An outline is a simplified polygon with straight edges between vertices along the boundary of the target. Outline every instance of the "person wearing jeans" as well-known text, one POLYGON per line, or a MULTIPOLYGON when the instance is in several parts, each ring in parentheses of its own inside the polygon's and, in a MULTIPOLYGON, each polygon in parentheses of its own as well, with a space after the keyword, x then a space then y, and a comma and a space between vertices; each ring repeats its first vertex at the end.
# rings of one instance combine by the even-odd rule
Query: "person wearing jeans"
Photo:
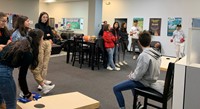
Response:
POLYGON ((141 45, 143 49, 143 51, 139 56, 137 60, 137 64, 135 70, 128 75, 129 80, 124 81, 114 86, 113 89, 115 95, 120 109, 125 109, 125 103, 124 98, 121 91, 132 90, 134 96, 134 90, 135 88, 139 88, 150 87, 151 85, 152 84, 156 82, 160 74, 161 54, 152 48, 150 48, 151 37, 149 33, 145 31, 139 35, 139 42, 141 45))
POLYGON ((116 67, 113 60, 113 58, 115 43, 116 39, 110 31, 110 25, 109 24, 105 24, 104 27, 104 31, 103 35, 104 45, 108 54, 108 58, 107 69, 110 70, 120 70, 120 68, 116 67))

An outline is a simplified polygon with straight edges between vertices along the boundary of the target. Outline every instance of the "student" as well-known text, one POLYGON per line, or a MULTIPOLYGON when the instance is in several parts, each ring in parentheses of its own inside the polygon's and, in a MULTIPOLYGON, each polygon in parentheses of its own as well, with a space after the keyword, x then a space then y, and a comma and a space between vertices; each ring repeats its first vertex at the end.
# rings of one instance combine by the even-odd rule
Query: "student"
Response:
POLYGON ((147 32, 142 32, 139 36, 139 43, 141 44, 143 51, 139 56, 137 60, 137 64, 135 70, 128 75, 129 80, 124 81, 114 86, 113 90, 119 105, 120 109, 125 109, 125 103, 124 98, 122 94, 122 91, 128 90, 132 90, 132 91, 134 95, 134 88, 142 88, 152 86, 150 85, 156 82, 158 78, 160 73, 161 55, 160 53, 151 48, 150 47, 151 37, 149 33, 147 32))
POLYGON ((33 100, 33 96, 31 92, 28 89, 26 78, 26 77, 28 70, 29 66, 31 70, 36 68, 38 64, 38 60, 39 46, 42 41, 43 36, 43 32, 41 30, 37 29, 29 31, 29 35, 26 39, 22 40, 17 40, 19 41, 12 42, 8 45, 4 47, 2 51, 0 51, 0 87, 0 101, 5 101, 6 107, 8 109, 16 109, 16 87, 15 82, 13 78, 12 73, 14 68, 20 67, 19 75, 18 76, 18 80, 20 88, 24 94, 24 97, 30 100, 33 100))
MULTIPOLYGON (((6 26, 7 22, 7 15, 5 13, 1 12, 0 13, 0 51, 2 51, 4 47, 10 43, 11 42, 10 38, 11 34, 10 35, 9 31, 6 26)), ((3 100, 1 96, 0 95, 0 109, 2 108, 3 109, 5 108, 5 105, 3 104, 3 100)), ((1 73, 0 76, 1 78, 1 73)), ((1 89, 1 85, 0 87, 1 89)), ((0 94, 1 95, 1 92, 0 94)))
MULTIPOLYGON (((12 35, 12 41, 14 41, 26 39, 26 37, 30 28, 29 18, 25 16, 19 16, 16 22, 15 29, 15 30, 12 35)), ((37 83, 44 88, 42 89, 44 90, 42 90, 44 94, 48 93, 49 91, 53 89, 54 86, 49 86, 47 83, 47 85, 44 83, 42 78, 41 75, 36 74, 35 75, 33 71, 33 75, 35 79, 40 81, 42 81, 37 83)), ((21 97, 25 95, 21 92, 19 95, 21 97)), ((19 69, 19 70, 23 70, 21 66, 19 69)))
POLYGON ((110 25, 109 24, 105 24, 103 28, 104 28, 103 38, 104 42, 104 45, 108 54, 108 58, 107 69, 110 70, 120 70, 120 68, 116 67, 113 61, 113 57, 115 44, 116 39, 110 31, 110 25))
POLYGON ((29 30, 30 30, 30 26, 29 28, 30 24, 30 22, 28 21, 30 21, 28 17, 26 16, 19 16, 17 20, 15 25, 15 29, 12 35, 12 41, 15 41, 25 39, 27 35, 29 30))
MULTIPOLYGON (((33 74, 36 75, 42 75, 37 77, 39 78, 36 78, 36 81, 39 83, 43 82, 47 85, 53 84, 51 83, 53 82, 46 79, 48 67, 50 57, 51 53, 52 44, 53 44, 52 40, 54 36, 53 35, 51 28, 49 25, 49 16, 46 12, 41 12, 38 21, 39 22, 35 24, 35 28, 41 29, 44 33, 44 37, 43 40, 44 40, 40 48, 39 57, 38 55, 39 59, 39 63, 38 67, 34 70, 32 70, 33 74), (42 79, 43 81, 40 80, 42 79), (41 77, 43 78, 40 78, 41 77)), ((41 90, 42 90, 42 88, 39 84, 38 89, 41 90)), ((53 86, 55 86, 54 84, 53 86)))
POLYGON ((141 47, 138 43, 138 35, 141 30, 139 29, 138 24, 138 20, 134 20, 134 23, 132 28, 131 26, 130 35, 131 37, 132 35, 132 44, 131 44, 133 52, 133 58, 135 61, 136 58, 135 47, 136 43, 139 49, 140 54, 142 52, 142 48, 141 47))
POLYGON ((120 41, 121 45, 120 43, 122 50, 121 48, 122 52, 122 56, 119 57, 122 57, 122 63, 126 65, 128 64, 125 60, 125 55, 129 41, 128 42, 128 37, 127 28, 126 30, 127 26, 126 23, 122 23, 121 26, 121 30, 120 28, 119 34, 121 38, 120 37, 120 41))
POLYGON ((185 42, 184 44, 185 40, 185 35, 182 29, 181 30, 182 26, 181 24, 178 24, 175 31, 173 33, 173 38, 171 40, 172 43, 174 39, 174 41, 176 46, 176 58, 179 59, 185 56, 184 52, 185 46, 185 42))
POLYGON ((115 43, 114 54, 114 59, 113 59, 116 66, 119 67, 121 67, 119 66, 124 64, 121 62, 120 61, 120 54, 119 56, 121 49, 120 51, 121 47, 120 43, 119 28, 119 23, 118 22, 114 22, 113 27, 111 30, 112 33, 116 39, 115 43))

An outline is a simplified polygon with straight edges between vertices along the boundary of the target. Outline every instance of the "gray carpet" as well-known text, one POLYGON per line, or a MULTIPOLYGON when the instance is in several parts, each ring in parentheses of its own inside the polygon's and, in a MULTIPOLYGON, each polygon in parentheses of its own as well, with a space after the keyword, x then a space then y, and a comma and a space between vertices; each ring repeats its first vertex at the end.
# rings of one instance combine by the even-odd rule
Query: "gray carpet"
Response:
MULTIPOLYGON (((109 71, 105 69, 101 66, 100 70, 99 71, 96 67, 95 70, 91 70, 87 65, 83 65, 82 69, 79 68, 79 66, 78 62, 73 66, 72 67, 72 63, 66 64, 65 62, 66 58, 65 56, 53 57, 50 60, 47 78, 52 81, 56 85, 54 89, 47 95, 46 96, 64 93, 72 92, 77 91, 82 93, 86 95, 99 101, 101 106, 100 109, 118 109, 118 105, 112 90, 113 86, 118 83, 122 81, 127 79, 127 75, 129 74, 131 70, 135 68, 136 61, 132 59, 132 54, 128 53, 127 54, 126 59, 129 64, 121 67, 121 71, 109 71)), ((133 99, 132 92, 130 91, 125 91, 123 92, 125 99, 127 109, 132 109, 133 99)), ((34 92, 38 92, 37 89, 37 85, 30 71, 29 72, 27 78, 29 86, 29 90, 34 92)), ((14 69, 14 75, 16 81, 18 76, 18 69, 14 69)), ((165 75, 166 74, 162 72, 160 76, 160 79, 164 79, 165 75)), ((17 87, 17 93, 19 93, 19 87, 17 87)))

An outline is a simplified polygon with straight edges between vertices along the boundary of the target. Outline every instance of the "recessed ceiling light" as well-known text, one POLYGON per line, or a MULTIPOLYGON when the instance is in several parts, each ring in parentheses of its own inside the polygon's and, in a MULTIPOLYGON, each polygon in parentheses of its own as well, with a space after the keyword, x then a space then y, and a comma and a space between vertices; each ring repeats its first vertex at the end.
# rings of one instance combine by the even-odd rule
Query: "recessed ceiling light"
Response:
POLYGON ((44 0, 44 2, 49 3, 56 2, 56 0, 44 0))

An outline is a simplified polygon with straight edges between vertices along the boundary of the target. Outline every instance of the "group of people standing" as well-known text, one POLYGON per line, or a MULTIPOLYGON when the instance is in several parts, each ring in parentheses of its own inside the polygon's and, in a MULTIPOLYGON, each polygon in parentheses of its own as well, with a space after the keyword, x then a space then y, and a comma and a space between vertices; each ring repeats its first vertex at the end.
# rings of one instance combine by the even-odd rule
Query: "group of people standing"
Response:
POLYGON ((20 96, 28 99, 33 101, 33 94, 29 91, 26 79, 28 69, 30 69, 35 79, 39 86, 37 87, 45 94, 52 90, 55 86, 52 82, 46 79, 49 60, 50 59, 52 43, 53 35, 51 28, 49 25, 49 16, 46 12, 42 12, 39 17, 38 21, 35 25, 35 29, 31 29, 30 26, 29 18, 25 16, 19 16, 15 25, 13 34, 10 33, 6 26, 8 18, 6 13, 0 12, 0 70, 0 106, 5 107, 4 104, 6 104, 6 109, 16 109, 16 86, 12 74, 14 68, 18 68, 19 72, 18 76, 18 80, 21 91, 20 96))
POLYGON ((127 49, 128 43, 128 34, 126 28, 127 28, 126 23, 122 23, 120 29, 120 26, 118 22, 114 22, 112 29, 109 23, 108 25, 107 22, 104 22, 103 28, 100 32, 101 35, 102 33, 102 37, 104 41, 104 46, 106 50, 108 55, 108 59, 107 68, 109 70, 120 70, 120 66, 129 64, 125 61, 125 54, 127 49))

